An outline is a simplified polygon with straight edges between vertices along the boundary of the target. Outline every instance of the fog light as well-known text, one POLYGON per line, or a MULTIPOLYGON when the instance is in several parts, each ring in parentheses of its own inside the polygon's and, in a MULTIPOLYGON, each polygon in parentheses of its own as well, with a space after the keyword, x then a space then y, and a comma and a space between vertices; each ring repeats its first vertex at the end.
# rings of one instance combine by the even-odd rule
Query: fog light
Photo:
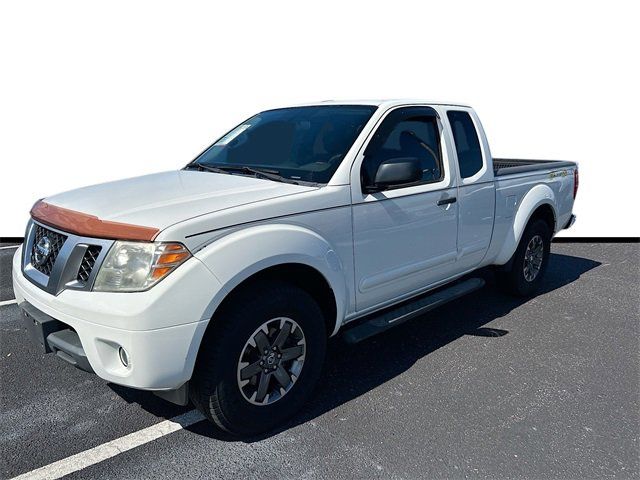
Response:
POLYGON ((128 354, 124 348, 120 347, 119 348, 119 357, 122 363, 125 367, 129 367, 129 358, 128 354))

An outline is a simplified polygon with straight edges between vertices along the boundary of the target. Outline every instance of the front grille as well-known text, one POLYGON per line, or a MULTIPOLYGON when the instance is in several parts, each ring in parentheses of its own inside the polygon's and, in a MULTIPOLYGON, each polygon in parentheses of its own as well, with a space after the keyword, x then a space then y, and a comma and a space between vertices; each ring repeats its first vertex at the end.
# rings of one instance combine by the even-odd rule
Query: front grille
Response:
POLYGON ((78 273, 77 278, 78 281, 85 284, 87 283, 91 274, 93 268, 100 253, 102 248, 101 246, 91 245, 87 249, 82 260, 78 273))
POLYGON ((34 233, 33 246, 31 250, 31 263, 35 269, 48 276, 50 275, 60 250, 67 238, 65 235, 58 233, 36 224, 34 233))

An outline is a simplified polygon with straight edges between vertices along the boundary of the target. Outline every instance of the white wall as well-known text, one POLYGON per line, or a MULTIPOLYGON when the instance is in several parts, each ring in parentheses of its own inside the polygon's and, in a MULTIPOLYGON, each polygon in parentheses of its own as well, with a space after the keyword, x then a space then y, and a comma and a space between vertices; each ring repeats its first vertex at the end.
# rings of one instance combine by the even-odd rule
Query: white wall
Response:
POLYGON ((83 185, 181 167, 225 130, 258 110, 290 103, 324 99, 411 97, 468 102, 475 106, 484 123, 495 156, 579 160, 581 185, 575 210, 579 220, 569 234, 573 236, 640 236, 639 215, 635 209, 640 158, 638 123, 639 98, 637 2, 495 2, 476 2, 316 2, 177 2, 3 2, 0 8, 0 236, 22 236, 31 205, 38 198, 83 185))

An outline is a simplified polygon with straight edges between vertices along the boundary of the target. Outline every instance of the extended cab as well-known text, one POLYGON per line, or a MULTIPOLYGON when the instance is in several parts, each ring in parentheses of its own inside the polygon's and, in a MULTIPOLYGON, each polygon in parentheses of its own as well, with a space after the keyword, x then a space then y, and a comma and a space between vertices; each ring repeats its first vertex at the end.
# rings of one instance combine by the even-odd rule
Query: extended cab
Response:
POLYGON ((307 398, 320 375, 327 338, 341 331, 349 342, 360 341, 484 285, 471 271, 494 265, 502 287, 518 295, 533 295, 543 280, 553 235, 574 223, 572 209, 578 185, 578 168, 573 162, 493 159, 477 114, 467 105, 416 101, 324 102, 261 112, 234 128, 182 169, 88 187, 48 197, 34 204, 24 243, 13 259, 13 285, 27 328, 44 350, 116 384, 152 391, 178 404, 191 401, 220 428, 242 435, 268 430, 292 414, 307 398))

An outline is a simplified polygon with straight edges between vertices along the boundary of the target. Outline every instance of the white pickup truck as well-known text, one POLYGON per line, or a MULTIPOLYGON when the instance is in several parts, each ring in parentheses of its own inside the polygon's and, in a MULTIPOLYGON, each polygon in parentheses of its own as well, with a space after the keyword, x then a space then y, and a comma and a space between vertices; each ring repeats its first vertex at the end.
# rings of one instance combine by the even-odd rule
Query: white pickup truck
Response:
POLYGON ((178 404, 194 403, 218 427, 242 436, 269 430, 299 409, 320 377, 328 337, 341 333, 355 343, 483 286, 483 281, 468 274, 482 267, 495 266, 500 285, 516 295, 532 295, 542 282, 554 233, 573 224, 572 208, 578 185, 578 166, 573 162, 493 159, 478 117, 470 107, 452 103, 413 101, 322 102, 261 112, 234 128, 182 169, 83 188, 39 200, 32 209, 24 243, 13 259, 13 286, 28 329, 41 348, 110 382, 153 392, 178 404))

